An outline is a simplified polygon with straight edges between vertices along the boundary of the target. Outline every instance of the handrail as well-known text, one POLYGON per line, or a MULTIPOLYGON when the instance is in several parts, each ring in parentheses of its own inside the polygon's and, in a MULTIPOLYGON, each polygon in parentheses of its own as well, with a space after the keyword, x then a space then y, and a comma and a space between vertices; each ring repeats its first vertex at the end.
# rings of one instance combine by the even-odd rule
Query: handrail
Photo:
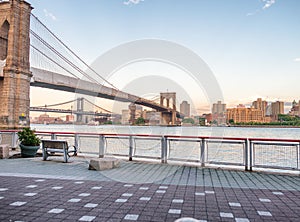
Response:
MULTIPOLYGON (((125 136, 130 137, 128 136, 143 137, 156 137, 160 138, 163 136, 169 138, 173 138, 194 139, 215 139, 234 140, 238 140, 245 141, 243 140, 256 141, 266 141, 271 142, 269 141, 280 142, 291 142, 300 143, 300 138, 299 140, 295 139, 291 139, 265 138, 237 137, 225 137, 205 136, 189 136, 179 135, 165 134, 161 135, 155 134, 135 134, 115 133, 96 133, 76 132, 66 132, 46 131, 34 131, 38 134, 50 134, 65 135, 63 134, 70 135, 78 135, 76 134, 82 135, 101 136, 99 135, 108 136, 115 136, 113 137, 120 136, 125 136)), ((18 132, 18 130, 0 130, 0 134, 2 132, 8 132, 6 133, 13 132, 18 132)))
MULTIPOLYGON (((258 138, 227 137, 205 136, 194 136, 176 135, 138 134, 112 133, 67 132, 43 131, 36 131, 36 134, 42 136, 50 136, 52 140, 61 137, 71 138, 78 148, 82 149, 82 153, 91 154, 98 154, 99 158, 105 155, 112 155, 128 157, 130 161, 134 158, 140 158, 159 159, 162 163, 166 163, 170 160, 185 162, 192 162, 199 163, 203 167, 209 164, 227 166, 244 166, 246 171, 254 168, 283 169, 295 170, 300 171, 300 139, 258 138), (191 146, 196 147, 192 156, 187 155, 191 146), (82 141, 86 141, 88 139, 88 148, 84 148, 85 142, 81 144, 82 141), (135 142, 138 141, 143 141, 140 145, 135 142), (97 141, 97 145, 89 145, 97 141), (154 145, 149 141, 157 141, 154 145), (148 145, 150 149, 145 149, 148 145)), ((18 139, 17 134, 18 130, 0 130, 0 134, 12 134, 11 147, 16 148, 18 139)))

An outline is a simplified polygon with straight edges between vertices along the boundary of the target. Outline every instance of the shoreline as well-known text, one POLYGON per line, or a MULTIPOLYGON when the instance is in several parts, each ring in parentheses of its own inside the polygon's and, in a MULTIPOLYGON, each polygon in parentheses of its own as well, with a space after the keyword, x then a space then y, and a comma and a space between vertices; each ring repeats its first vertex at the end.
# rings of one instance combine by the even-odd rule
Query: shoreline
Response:
POLYGON ((230 126, 226 126, 229 127, 245 128, 300 128, 300 126, 295 126, 279 125, 232 125, 230 126))
MULTIPOLYGON (((126 127, 130 126, 135 127, 178 127, 189 128, 194 127, 213 128, 220 128, 224 127, 225 128, 229 127, 234 128, 300 128, 300 126, 296 126, 278 125, 237 125, 219 126, 208 126, 190 125, 147 125, 133 125, 111 124, 93 125, 84 124, 60 123, 55 123, 46 125, 67 125, 86 126, 94 127, 97 126, 122 126, 126 127)), ((44 125, 46 124, 38 123, 33 123, 29 125, 44 125)))

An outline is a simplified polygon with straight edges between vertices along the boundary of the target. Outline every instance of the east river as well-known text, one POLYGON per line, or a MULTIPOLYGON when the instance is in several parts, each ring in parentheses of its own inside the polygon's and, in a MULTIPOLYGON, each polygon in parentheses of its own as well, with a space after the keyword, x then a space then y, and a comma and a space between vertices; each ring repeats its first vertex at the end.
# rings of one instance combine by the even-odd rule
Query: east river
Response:
POLYGON ((90 126, 84 125, 51 125, 35 124, 31 124, 31 128, 35 129, 38 131, 65 132, 74 132, 81 133, 85 132, 92 133, 103 133, 132 134, 141 134, 164 135, 171 135, 194 136, 216 136, 225 137, 262 138, 269 138, 292 139, 300 139, 300 128, 263 128, 241 127, 171 127, 149 126, 133 126, 111 125, 90 126))

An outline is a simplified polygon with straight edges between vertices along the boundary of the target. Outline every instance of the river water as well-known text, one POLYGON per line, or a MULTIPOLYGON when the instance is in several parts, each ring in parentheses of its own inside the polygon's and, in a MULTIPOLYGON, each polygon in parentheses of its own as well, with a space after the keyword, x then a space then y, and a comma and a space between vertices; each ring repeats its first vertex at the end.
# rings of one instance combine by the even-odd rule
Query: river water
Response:
POLYGON ((142 126, 104 125, 98 126, 76 125, 51 125, 35 124, 31 124, 32 128, 38 131, 65 132, 76 132, 80 133, 84 132, 93 133, 106 133, 129 134, 141 134, 164 135, 172 135, 195 136, 212 136, 229 137, 258 138, 269 138, 292 139, 300 139, 300 128, 263 128, 241 127, 171 127, 149 126, 142 126))

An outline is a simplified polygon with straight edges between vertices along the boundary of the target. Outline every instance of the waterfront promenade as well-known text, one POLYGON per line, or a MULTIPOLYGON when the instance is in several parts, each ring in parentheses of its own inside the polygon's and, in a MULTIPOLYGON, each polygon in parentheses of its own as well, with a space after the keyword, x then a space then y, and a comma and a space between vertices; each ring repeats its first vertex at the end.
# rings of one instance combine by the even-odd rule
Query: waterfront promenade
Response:
POLYGON ((186 217, 191 217, 201 221, 299 221, 300 215, 300 177, 284 175, 237 171, 230 171, 214 169, 135 162, 122 162, 120 168, 104 171, 88 171, 88 159, 80 157, 70 159, 70 163, 62 163, 61 158, 43 162, 41 157, 25 159, 10 159, 0 160, 0 221, 174 221, 179 218, 186 217))

